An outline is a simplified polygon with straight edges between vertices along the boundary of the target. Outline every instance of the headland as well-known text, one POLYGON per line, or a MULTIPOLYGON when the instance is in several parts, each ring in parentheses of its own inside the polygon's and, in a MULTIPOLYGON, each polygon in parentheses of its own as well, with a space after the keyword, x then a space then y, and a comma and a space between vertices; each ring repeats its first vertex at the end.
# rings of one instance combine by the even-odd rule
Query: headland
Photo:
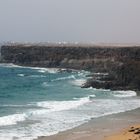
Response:
POLYGON ((140 91, 140 45, 135 45, 131 44, 127 45, 113 44, 76 44, 68 43, 70 44, 60 43, 54 43, 42 44, 44 43, 36 44, 23 44, 17 43, 19 44, 10 44, 1 46, 1 63, 13 63, 18 65, 40 67, 57 68, 78 69, 83 70, 87 70, 95 73, 90 75, 89 74, 89 79, 86 84, 81 87, 85 88, 90 87, 117 90, 131 90, 140 91))

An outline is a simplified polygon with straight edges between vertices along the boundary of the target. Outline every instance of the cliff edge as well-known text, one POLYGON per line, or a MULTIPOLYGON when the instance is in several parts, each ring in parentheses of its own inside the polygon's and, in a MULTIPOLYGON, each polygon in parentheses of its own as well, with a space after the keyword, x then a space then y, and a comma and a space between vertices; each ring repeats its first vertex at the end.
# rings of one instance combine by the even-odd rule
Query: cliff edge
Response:
POLYGON ((74 44, 64 45, 66 44, 61 45, 57 44, 53 45, 27 45, 20 44, 16 45, 3 45, 1 48, 1 63, 13 63, 19 65, 29 66, 46 67, 68 68, 75 69, 79 69, 90 70, 93 74, 89 75, 93 77, 88 80, 88 82, 82 87, 89 87, 91 86, 97 88, 114 89, 129 89, 140 90, 140 46, 115 46, 83 45, 72 45, 74 44), (97 72, 101 74, 96 75, 97 72), (106 75, 103 73, 107 73, 106 75))

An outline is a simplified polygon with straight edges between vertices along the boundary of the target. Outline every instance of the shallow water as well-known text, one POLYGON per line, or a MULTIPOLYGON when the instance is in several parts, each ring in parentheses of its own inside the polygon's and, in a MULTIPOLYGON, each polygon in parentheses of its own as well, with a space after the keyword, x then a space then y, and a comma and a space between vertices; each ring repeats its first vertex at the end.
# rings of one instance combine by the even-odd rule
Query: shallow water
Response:
POLYGON ((56 69, 39 68, 23 67, 17 66, 10 64, 1 64, 0 67, 0 139, 5 140, 11 140, 15 139, 26 140, 30 140, 39 136, 51 135, 67 129, 69 129, 84 123, 92 118, 96 118, 102 116, 122 112, 140 107, 140 100, 133 91, 115 91, 115 92, 108 90, 99 90, 91 88, 85 89, 80 88, 81 84, 83 84, 86 80, 86 75, 90 73, 85 71, 60 72, 56 69))

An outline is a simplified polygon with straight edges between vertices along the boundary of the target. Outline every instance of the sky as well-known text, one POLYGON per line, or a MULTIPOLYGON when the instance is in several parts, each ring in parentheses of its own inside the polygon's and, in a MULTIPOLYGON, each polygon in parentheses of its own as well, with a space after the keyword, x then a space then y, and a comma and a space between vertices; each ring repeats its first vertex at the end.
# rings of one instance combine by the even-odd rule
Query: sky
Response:
POLYGON ((30 42, 48 42, 46 41, 55 42, 60 42, 64 41, 69 42, 83 42, 106 43, 140 43, 140 0, 0 0, 0 41, 30 42))

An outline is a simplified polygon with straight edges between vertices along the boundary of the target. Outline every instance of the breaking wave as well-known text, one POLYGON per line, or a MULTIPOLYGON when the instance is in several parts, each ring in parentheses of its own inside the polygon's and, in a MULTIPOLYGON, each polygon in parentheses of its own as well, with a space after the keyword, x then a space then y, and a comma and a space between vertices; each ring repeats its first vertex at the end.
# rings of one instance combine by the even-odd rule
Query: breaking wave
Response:
POLYGON ((71 76, 57 78, 50 81, 54 82, 52 81, 58 81, 70 79, 75 79, 77 78, 73 75, 69 75, 71 76))
POLYGON ((50 111, 60 111, 73 109, 78 107, 79 106, 83 105, 90 102, 89 97, 84 97, 86 98, 81 98, 80 100, 66 101, 51 101, 39 102, 38 101, 37 106, 41 107, 46 108, 50 111))
POLYGON ((134 91, 115 91, 113 95, 116 97, 122 98, 131 97, 137 96, 137 93, 134 91))
POLYGON ((14 114, 12 115, 11 115, 0 117, 0 126, 13 125, 17 124, 19 122, 24 121, 27 117, 27 115, 25 114, 14 114))
POLYGON ((72 85, 79 86, 81 86, 86 83, 86 79, 77 79, 73 81, 71 81, 72 85))

